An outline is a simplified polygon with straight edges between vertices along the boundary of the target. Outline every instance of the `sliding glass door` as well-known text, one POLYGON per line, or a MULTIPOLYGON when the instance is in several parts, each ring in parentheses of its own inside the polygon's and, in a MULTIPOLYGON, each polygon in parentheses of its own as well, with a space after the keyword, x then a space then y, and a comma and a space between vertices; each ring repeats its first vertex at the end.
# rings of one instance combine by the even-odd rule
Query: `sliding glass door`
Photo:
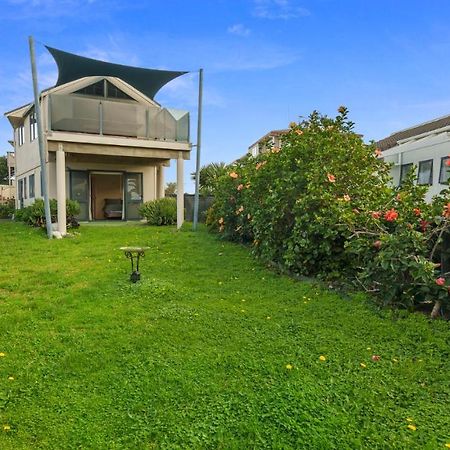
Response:
POLYGON ((124 186, 125 190, 125 212, 127 220, 135 220, 141 218, 138 211, 143 202, 143 178, 142 173, 126 173, 124 186))

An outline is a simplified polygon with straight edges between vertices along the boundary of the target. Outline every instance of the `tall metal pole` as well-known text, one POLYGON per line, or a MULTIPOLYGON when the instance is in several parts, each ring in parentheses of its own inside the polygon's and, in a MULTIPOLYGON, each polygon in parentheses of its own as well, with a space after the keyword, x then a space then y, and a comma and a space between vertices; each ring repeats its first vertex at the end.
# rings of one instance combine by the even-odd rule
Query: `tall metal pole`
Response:
POLYGON ((39 149, 41 169, 41 175, 42 181, 41 185, 43 189, 42 195, 44 200, 44 204, 46 223, 47 235, 49 239, 52 239, 52 227, 50 207, 48 192, 47 174, 46 157, 44 145, 39 96, 36 65, 35 56, 34 41, 32 36, 29 36, 29 46, 33 84, 34 98, 34 105, 36 117, 39 149))
POLYGON ((198 220, 199 200, 199 183, 200 167, 201 137, 202 115, 202 108, 203 86, 203 69, 199 69, 199 86, 198 109, 198 117, 197 134, 196 157, 196 166, 195 185, 194 208, 193 226, 193 230, 196 231, 197 227, 198 220))

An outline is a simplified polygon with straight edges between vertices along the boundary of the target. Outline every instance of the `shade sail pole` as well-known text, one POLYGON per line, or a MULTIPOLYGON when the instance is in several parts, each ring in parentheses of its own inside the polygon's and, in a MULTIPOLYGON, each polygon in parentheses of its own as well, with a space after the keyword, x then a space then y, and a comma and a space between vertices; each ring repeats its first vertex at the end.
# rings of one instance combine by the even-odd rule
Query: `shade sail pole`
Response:
POLYGON ((202 116, 202 108, 203 86, 203 71, 202 67, 199 71, 199 85, 198 108, 198 117, 197 134, 196 157, 196 164, 195 187, 194 206, 193 227, 193 231, 197 230, 198 219, 199 201, 199 186, 200 166, 201 138, 202 116))
POLYGON ((44 149, 43 131, 41 117, 41 111, 40 107, 37 74, 35 56, 34 40, 32 36, 29 36, 29 44, 31 67, 33 84, 34 98, 34 105, 36 117, 39 152, 40 157, 41 173, 42 182, 41 185, 43 190, 42 194, 44 201, 44 206, 46 223, 47 235, 49 239, 52 239, 52 225, 48 189, 47 172, 45 148, 44 149))

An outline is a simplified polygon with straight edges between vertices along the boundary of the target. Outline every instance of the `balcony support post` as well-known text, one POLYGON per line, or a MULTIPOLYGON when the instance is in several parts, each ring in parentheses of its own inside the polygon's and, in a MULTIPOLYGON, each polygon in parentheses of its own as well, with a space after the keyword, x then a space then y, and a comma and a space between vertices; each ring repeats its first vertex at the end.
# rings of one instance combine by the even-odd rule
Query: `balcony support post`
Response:
POLYGON ((177 229, 180 229, 183 223, 184 219, 184 161, 182 152, 179 151, 177 161, 177 229))
POLYGON ((59 142, 58 146, 58 150, 56 152, 56 171, 57 193, 57 210, 58 230, 61 234, 63 236, 67 234, 66 219, 66 187, 65 164, 65 154, 63 144, 59 142))
POLYGON ((162 164, 158 166, 157 167, 157 197, 158 199, 163 198, 165 197, 164 180, 164 168, 162 164))

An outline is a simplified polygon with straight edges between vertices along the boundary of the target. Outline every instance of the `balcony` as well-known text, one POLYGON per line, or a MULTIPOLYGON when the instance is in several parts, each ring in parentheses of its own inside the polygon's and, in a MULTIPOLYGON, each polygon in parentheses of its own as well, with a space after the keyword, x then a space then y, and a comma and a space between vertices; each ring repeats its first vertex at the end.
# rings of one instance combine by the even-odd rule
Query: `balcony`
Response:
POLYGON ((129 137, 149 140, 189 143, 189 112, 166 108, 146 107, 137 103, 116 101, 101 99, 86 98, 70 95, 59 95, 51 94, 50 98, 49 113, 49 128, 53 131, 71 132, 113 136, 129 137))

